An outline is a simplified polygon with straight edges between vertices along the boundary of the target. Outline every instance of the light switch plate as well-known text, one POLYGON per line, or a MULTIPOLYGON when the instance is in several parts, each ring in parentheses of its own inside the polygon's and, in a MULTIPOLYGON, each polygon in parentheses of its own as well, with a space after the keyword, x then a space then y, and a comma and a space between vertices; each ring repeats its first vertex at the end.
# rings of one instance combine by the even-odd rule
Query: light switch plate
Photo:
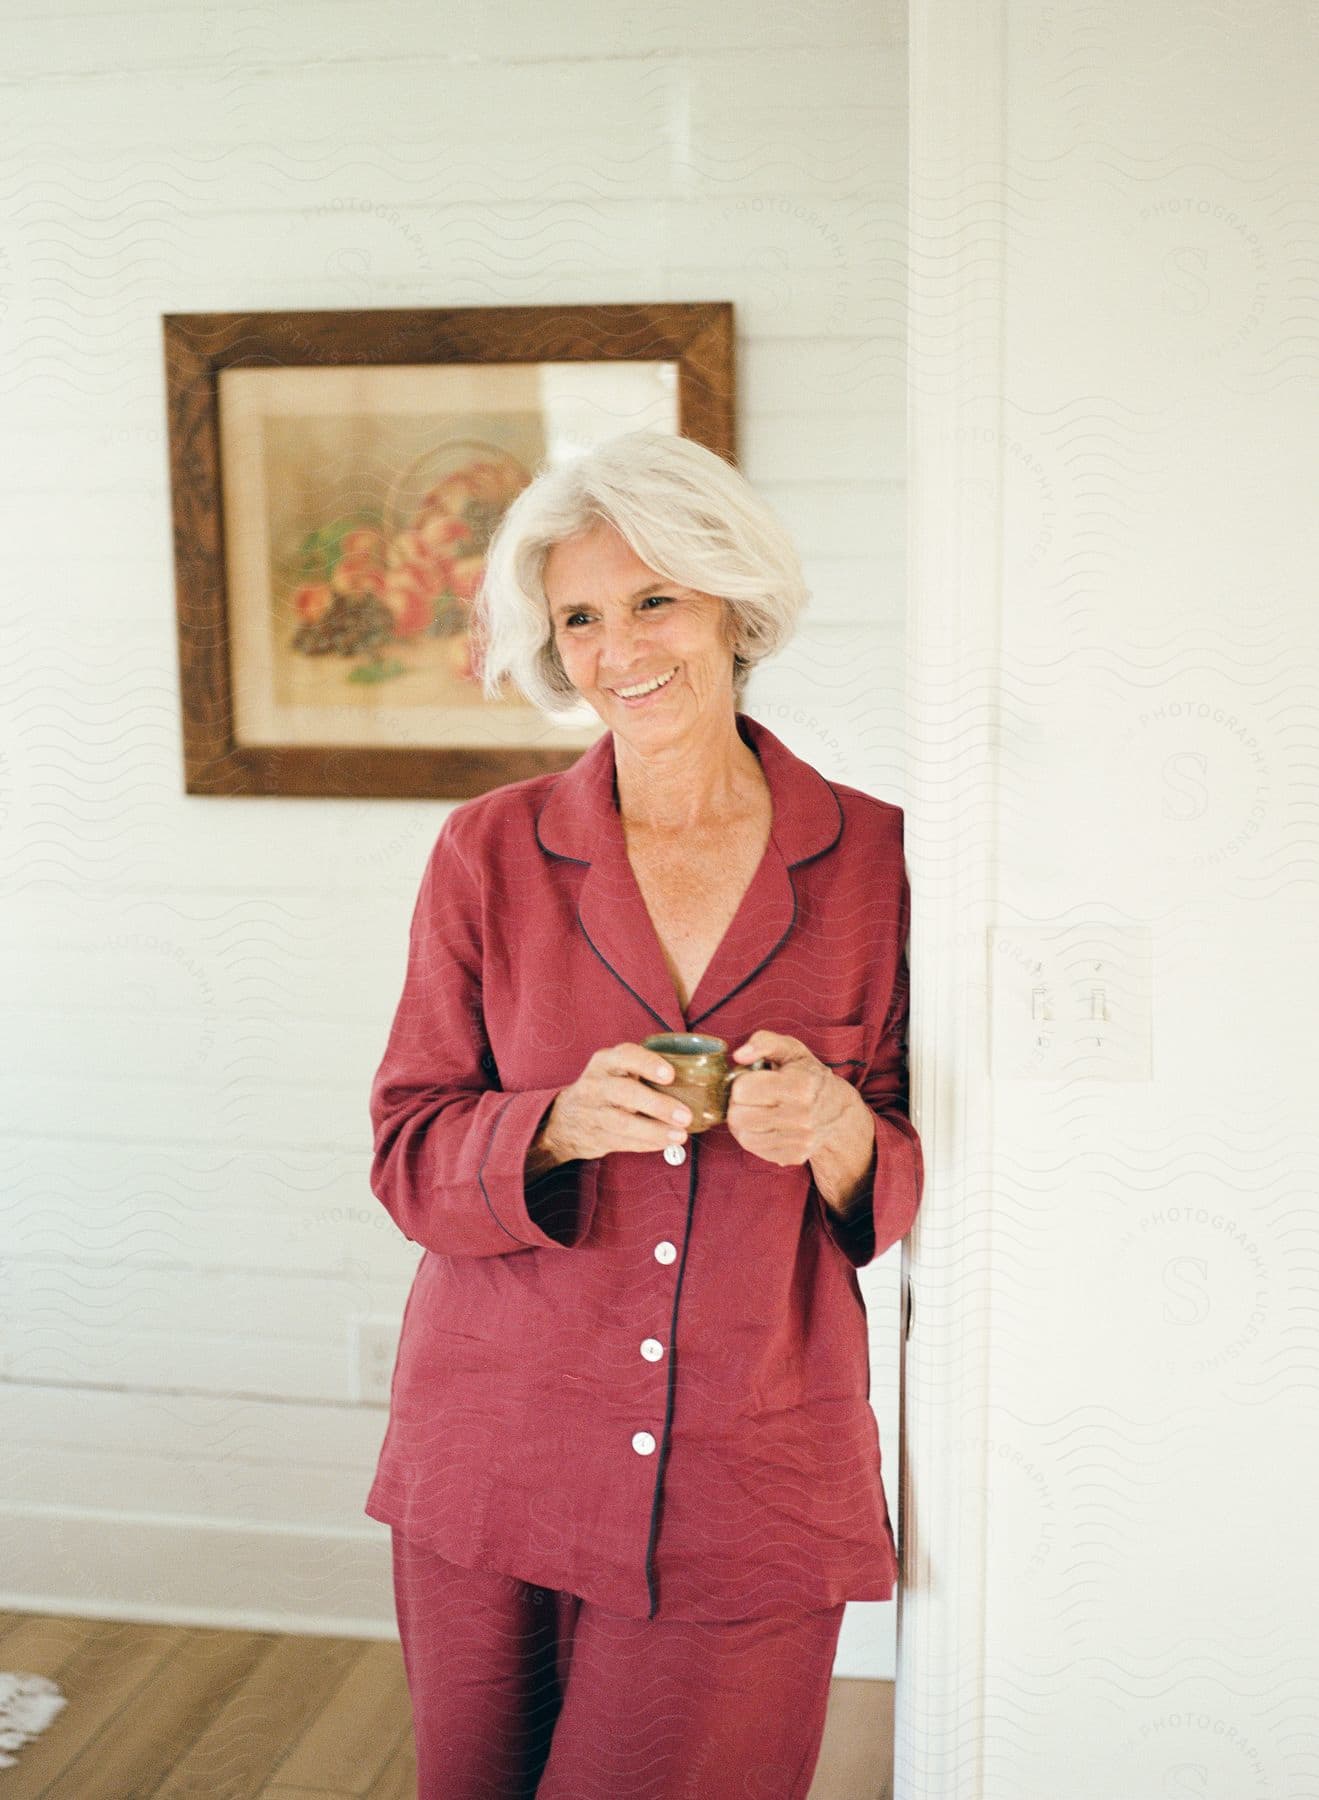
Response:
POLYGON ((350 1390, 356 1404, 388 1405, 400 1330, 398 1320, 359 1315, 350 1318, 350 1390))
POLYGON ((1048 925, 991 927, 988 933, 988 976, 991 1076, 995 1079, 1056 1081, 1067 1080, 1151 1081, 1152 1077, 1152 936, 1149 927, 1088 922, 1062 927, 1048 925))

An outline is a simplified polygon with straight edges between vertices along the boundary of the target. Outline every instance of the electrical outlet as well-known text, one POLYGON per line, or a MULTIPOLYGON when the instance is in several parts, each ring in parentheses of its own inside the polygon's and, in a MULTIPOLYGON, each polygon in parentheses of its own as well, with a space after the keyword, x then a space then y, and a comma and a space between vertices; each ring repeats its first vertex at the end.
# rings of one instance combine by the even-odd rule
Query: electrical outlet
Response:
POLYGON ((350 1321, 350 1385, 355 1403, 369 1405, 388 1405, 399 1336, 399 1324, 391 1319, 358 1315, 350 1321))

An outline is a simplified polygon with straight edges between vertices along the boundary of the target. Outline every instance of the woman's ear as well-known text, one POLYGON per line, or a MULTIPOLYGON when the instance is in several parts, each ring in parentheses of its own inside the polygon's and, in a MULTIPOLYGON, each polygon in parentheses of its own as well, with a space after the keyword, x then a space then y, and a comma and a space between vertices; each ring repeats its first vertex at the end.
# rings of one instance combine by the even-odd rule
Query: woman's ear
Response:
POLYGON ((735 660, 740 662, 746 660, 743 654, 744 648, 738 615, 730 603, 726 599, 721 602, 721 625, 723 641, 733 651, 735 660))

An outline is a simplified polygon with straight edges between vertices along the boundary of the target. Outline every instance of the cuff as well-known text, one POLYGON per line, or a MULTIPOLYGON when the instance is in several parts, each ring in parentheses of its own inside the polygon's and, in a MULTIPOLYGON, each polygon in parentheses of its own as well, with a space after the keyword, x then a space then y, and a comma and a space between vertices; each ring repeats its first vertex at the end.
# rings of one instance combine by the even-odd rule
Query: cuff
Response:
POLYGON ((497 1114, 478 1174, 479 1185, 493 1218, 509 1236, 532 1247, 574 1247, 586 1236, 594 1209, 597 1185, 589 1173, 596 1166, 577 1159, 555 1166, 530 1183, 526 1177, 527 1153, 560 1089, 556 1087, 514 1092, 497 1114))
POLYGON ((890 1118, 872 1111, 875 1140, 870 1172, 853 1200, 847 1218, 840 1217, 825 1201, 813 1181, 812 1188, 820 1218, 826 1232, 855 1268, 864 1268, 908 1234, 918 1209, 923 1181, 923 1167, 918 1137, 906 1118, 890 1118))

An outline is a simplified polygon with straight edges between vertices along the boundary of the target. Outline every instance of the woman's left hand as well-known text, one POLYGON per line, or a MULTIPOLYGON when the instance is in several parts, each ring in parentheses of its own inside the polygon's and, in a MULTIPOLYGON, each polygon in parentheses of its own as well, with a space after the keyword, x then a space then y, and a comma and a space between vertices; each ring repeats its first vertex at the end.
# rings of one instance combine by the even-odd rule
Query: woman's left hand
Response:
POLYGON ((767 1070, 751 1070, 739 1075, 730 1087, 726 1123, 735 1140, 747 1151, 780 1166, 801 1165, 817 1154, 857 1099, 856 1091, 813 1055, 799 1039, 760 1029, 729 1054, 733 1066, 769 1057, 776 1066, 767 1070))

